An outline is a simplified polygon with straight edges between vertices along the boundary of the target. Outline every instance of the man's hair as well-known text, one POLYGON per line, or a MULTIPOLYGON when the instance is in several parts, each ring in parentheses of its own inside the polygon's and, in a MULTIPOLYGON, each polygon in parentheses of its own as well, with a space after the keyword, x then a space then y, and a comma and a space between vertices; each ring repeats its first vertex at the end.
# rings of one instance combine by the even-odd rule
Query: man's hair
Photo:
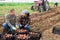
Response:
POLYGON ((12 9, 9 11, 12 12, 16 10, 12 9))

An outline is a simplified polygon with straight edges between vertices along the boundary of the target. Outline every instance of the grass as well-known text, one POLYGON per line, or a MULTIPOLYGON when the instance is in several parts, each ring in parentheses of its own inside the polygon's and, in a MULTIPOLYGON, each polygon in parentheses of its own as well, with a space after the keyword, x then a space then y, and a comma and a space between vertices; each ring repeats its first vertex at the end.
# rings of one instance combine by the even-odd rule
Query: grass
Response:
POLYGON ((7 12, 11 9, 15 9, 17 14, 21 14, 19 13, 24 10, 25 9, 26 9, 31 13, 34 11, 30 10, 30 8, 33 3, 0 3, 0 17, 2 15, 6 15, 4 14, 9 13, 7 12))
MULTIPOLYGON (((31 10, 30 11, 30 7, 34 4, 32 3, 0 3, 0 16, 7 14, 10 9, 15 9, 16 10, 16 14, 20 14, 22 10, 23 11, 25 9, 26 9, 31 13, 35 12, 31 10)), ((50 3, 50 6, 53 6, 54 4, 55 3, 50 3)))

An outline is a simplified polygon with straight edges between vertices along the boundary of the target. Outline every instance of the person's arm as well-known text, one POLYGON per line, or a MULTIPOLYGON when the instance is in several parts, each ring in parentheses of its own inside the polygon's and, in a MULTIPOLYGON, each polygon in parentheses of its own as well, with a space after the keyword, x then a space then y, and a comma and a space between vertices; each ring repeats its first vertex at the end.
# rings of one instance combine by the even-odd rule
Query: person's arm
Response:
POLYGON ((17 26, 18 22, 18 18, 15 14, 15 17, 16 23, 15 23, 17 26))
POLYGON ((29 17, 28 21, 29 26, 30 25, 31 19, 29 17))
POLYGON ((18 24, 22 23, 21 22, 21 16, 19 16, 18 19, 18 24))
POLYGON ((5 20, 8 25, 11 29, 16 30, 16 28, 12 25, 11 24, 9 20, 10 20, 9 16, 7 14, 5 17, 5 20))
POLYGON ((26 27, 26 26, 30 25, 31 20, 30 19, 30 18, 27 19, 28 23, 24 26, 26 27))
POLYGON ((16 16, 16 28, 19 28, 18 23, 19 25, 18 20, 18 16, 16 16))
POLYGON ((13 24, 12 26, 9 20, 10 20, 10 19, 8 15, 5 15, 5 18, 6 24, 7 22, 9 27, 13 26, 13 24))

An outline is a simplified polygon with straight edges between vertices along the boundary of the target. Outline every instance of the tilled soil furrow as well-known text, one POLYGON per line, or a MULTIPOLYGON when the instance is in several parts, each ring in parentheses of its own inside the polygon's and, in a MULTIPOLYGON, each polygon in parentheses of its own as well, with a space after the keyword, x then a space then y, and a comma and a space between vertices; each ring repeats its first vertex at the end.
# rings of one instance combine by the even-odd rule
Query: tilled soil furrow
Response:
POLYGON ((54 25, 59 26, 60 26, 60 22, 59 22, 54 25))
POLYGON ((54 25, 50 28, 46 30, 42 33, 42 37, 41 40, 60 40, 60 35, 56 34, 54 34, 53 35, 52 30, 55 25, 60 27, 60 21, 54 25))
MULTIPOLYGON (((59 20, 60 22, 60 15, 57 15, 49 19, 44 20, 46 21, 41 22, 41 25, 40 23, 32 24, 36 27, 34 27, 35 31, 37 30, 38 31, 44 31, 44 30, 49 28, 53 25, 57 23, 59 20)), ((33 26, 32 25, 32 27, 33 27, 33 26)))
POLYGON ((51 10, 45 12, 39 13, 40 12, 36 13, 31 13, 33 14, 29 17, 33 18, 37 18, 35 17, 40 16, 50 13, 60 12, 59 9, 60 11, 60 7, 56 8, 51 8, 51 10), (58 9, 58 10, 57 11, 57 9, 58 9))
POLYGON ((38 13, 34 13, 29 17, 34 18, 36 18, 34 17, 45 15, 45 14, 57 12, 55 8, 54 10, 52 9, 46 12, 38 13))
POLYGON ((41 22, 47 19, 57 15, 60 14, 59 12, 55 13, 49 13, 45 15, 41 16, 39 16, 36 18, 34 18, 32 19, 32 23, 30 24, 33 24, 35 22, 39 22, 40 21, 41 22), (39 18, 40 19, 36 19, 38 18, 39 18))

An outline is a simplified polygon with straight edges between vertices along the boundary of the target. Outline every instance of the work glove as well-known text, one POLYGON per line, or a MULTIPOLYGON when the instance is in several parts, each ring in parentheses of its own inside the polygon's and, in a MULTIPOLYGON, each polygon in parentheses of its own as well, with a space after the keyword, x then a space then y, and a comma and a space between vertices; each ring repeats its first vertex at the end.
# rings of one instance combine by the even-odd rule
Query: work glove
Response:
POLYGON ((20 26, 16 25, 16 29, 19 29, 19 27, 20 26))
POLYGON ((17 30, 17 28, 13 26, 10 28, 13 30, 17 30))

